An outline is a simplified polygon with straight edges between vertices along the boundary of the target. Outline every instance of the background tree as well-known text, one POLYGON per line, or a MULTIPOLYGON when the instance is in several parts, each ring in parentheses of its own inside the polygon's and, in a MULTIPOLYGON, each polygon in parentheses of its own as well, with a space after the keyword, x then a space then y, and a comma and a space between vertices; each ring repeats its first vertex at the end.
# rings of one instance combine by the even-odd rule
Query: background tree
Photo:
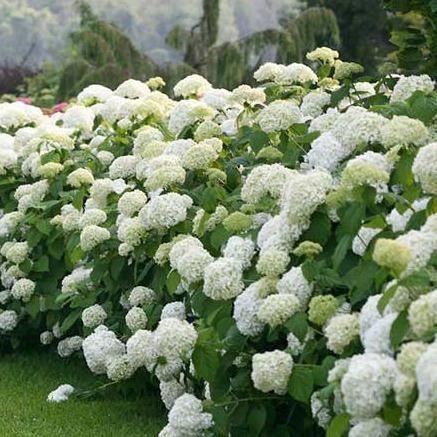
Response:
POLYGON ((389 41, 390 33, 389 18, 381 0, 367 0, 363 1, 351 0, 309 0, 308 4, 312 6, 321 6, 329 8, 334 12, 341 30, 341 49, 342 59, 357 62, 365 66, 368 72, 374 73, 378 64, 384 59, 392 47, 389 41))
POLYGON ((384 3, 391 11, 395 12, 398 19, 394 21, 395 25, 392 34, 392 42, 399 48, 395 54, 398 65, 405 71, 411 73, 426 73, 437 78, 437 2, 434 0, 385 0, 384 3))

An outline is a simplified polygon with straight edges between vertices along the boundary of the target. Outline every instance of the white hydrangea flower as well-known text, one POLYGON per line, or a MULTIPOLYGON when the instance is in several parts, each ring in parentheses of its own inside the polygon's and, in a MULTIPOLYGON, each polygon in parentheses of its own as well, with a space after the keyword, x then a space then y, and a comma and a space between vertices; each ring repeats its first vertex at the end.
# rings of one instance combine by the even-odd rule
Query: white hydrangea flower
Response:
POLYGON ((82 250, 86 252, 90 251, 111 237, 110 232, 106 229, 102 227, 95 225, 86 225, 83 229, 80 235, 80 246, 82 250))
POLYGON ((126 344, 126 351, 130 362, 134 368, 139 368, 147 365, 154 358, 153 345, 153 335, 151 331, 144 330, 140 329, 135 332, 128 340, 126 344))
POLYGON ((412 168, 413 173, 415 177, 419 182, 426 193, 437 194, 437 141, 421 148, 415 158, 412 168))
POLYGON ((437 405, 437 341, 434 341, 423 354, 419 358, 416 366, 417 384, 419 395, 419 399, 431 405, 437 405))
POLYGON ((94 181, 93 173, 89 170, 84 168, 78 168, 69 174, 67 178, 67 184, 75 188, 78 188, 84 185, 92 185, 94 181))
POLYGON ((185 98, 195 97, 199 98, 203 96, 206 92, 212 88, 212 85, 203 77, 197 74, 192 74, 179 81, 175 86, 173 90, 176 97, 180 97, 181 96, 185 98))
POLYGON ((186 253, 178 259, 177 264, 177 270, 183 279, 188 283, 192 283, 197 282, 202 280, 204 276, 205 270, 209 264, 211 264, 215 259, 210 255, 208 251, 202 248, 194 247, 188 249, 186 253))
POLYGON ((135 306, 130 309, 126 315, 125 319, 127 327, 133 332, 135 332, 140 329, 144 329, 146 326, 148 320, 146 314, 142 308, 135 306))
POLYGON ((58 355, 63 358, 71 356, 73 353, 81 349, 81 348, 83 341, 82 337, 78 336, 72 336, 74 337, 69 337, 62 340, 58 343, 57 348, 58 355))
POLYGON ((114 95, 131 99, 146 97, 150 94, 150 90, 145 83, 138 80, 132 79, 128 79, 119 85, 115 91, 114 90, 114 95))
POLYGON ((169 228, 185 220, 187 216, 187 211, 192 205, 192 200, 189 196, 176 193, 170 193, 154 197, 142 208, 139 214, 140 219, 147 229, 154 229, 169 228))
POLYGON ((255 388, 265 393, 272 391, 279 395, 285 394, 287 390, 288 381, 292 371, 293 365, 293 360, 291 356, 283 351, 276 350, 271 352, 258 353, 253 356, 252 361, 252 367, 251 378, 254 384, 255 388))
POLYGON ((263 297, 259 296, 257 283, 254 283, 241 293, 235 300, 234 304, 233 317, 236 323, 238 329, 243 335, 250 336, 255 336, 261 333, 265 325, 258 319, 258 311, 263 301, 263 297))
POLYGON ((265 276, 275 277, 285 272, 286 268, 290 261, 290 257, 286 251, 274 248, 270 248, 261 251, 256 267, 257 272, 265 276))
POLYGON ((259 105, 264 103, 266 99, 266 96, 263 90, 259 88, 253 88, 248 85, 243 84, 239 86, 233 90, 229 100, 234 103, 237 103, 241 105, 247 104, 253 106, 259 105))
POLYGON ((283 324, 294 314, 298 311, 300 302, 296 296, 292 294, 273 294, 264 299, 259 308, 257 314, 258 317, 261 322, 268 324, 273 327, 283 324))
POLYGON ((309 283, 303 274, 301 266, 296 267, 292 267, 289 271, 284 274, 277 284, 277 289, 279 294, 293 294, 298 298, 299 302, 299 311, 304 311, 306 308, 311 297, 312 293, 314 287, 313 284, 309 283))
POLYGON ((220 258, 206 266, 204 273, 204 284, 203 291, 205 295, 215 300, 225 300, 234 298, 240 294, 243 290, 244 286, 242 279, 242 267, 240 263, 234 259, 224 258, 220 258))
POLYGON ((0 313, 0 330, 2 331, 6 331, 6 332, 14 330, 18 323, 18 316, 16 312, 12 310, 5 310, 0 313))
POLYGON ((388 356, 372 353, 367 353, 360 355, 356 355, 351 358, 348 369, 341 381, 341 390, 347 412, 355 419, 361 420, 373 418, 380 411, 384 404, 388 395, 393 388, 396 372, 396 364, 394 360, 388 356))
POLYGON ((151 289, 147 287, 141 286, 136 286, 131 290, 128 298, 130 305, 135 306, 145 306, 149 305, 155 301, 156 297, 155 292, 151 289))
POLYGON ((267 62, 260 66, 254 73, 254 77, 257 82, 272 81, 274 82, 281 73, 285 67, 285 66, 271 62, 267 62))
POLYGON ((21 264, 27 257, 30 250, 27 242, 5 242, 0 251, 0 254, 6 258, 9 261, 16 264, 21 264))
POLYGON ((178 437, 199 436, 205 435, 206 431, 213 426, 213 416, 209 413, 203 412, 202 402, 193 395, 185 393, 178 398, 176 400, 168 415, 168 425, 160 432, 159 437, 163 437, 178 436, 178 437))
POLYGON ((135 156, 129 155, 121 156, 115 159, 111 164, 109 168, 109 177, 114 180, 114 179, 123 178, 121 179, 127 178, 134 177, 136 173, 136 167, 139 159, 135 156))
POLYGON ((95 329, 94 333, 83 340, 82 347, 84 356, 88 366, 93 373, 99 374, 103 374, 107 372, 107 363, 113 358, 117 356, 124 355, 125 351, 125 347, 123 343, 117 339, 115 333, 107 329, 105 326, 101 325, 95 329))
POLYGON ((345 347, 349 345, 359 334, 359 320, 357 314, 340 314, 331 318, 328 322, 324 330, 325 335, 327 339, 327 348, 332 351, 338 354, 342 354, 345 347))
POLYGON ((262 130, 267 133, 285 130, 292 126, 294 124, 303 122, 303 118, 299 108, 295 103, 288 101, 276 100, 261 110, 258 115, 257 120, 262 130))
POLYGON ((23 278, 16 281, 11 289, 11 293, 14 298, 18 300, 22 300, 24 302, 28 302, 31 298, 35 290, 36 286, 35 282, 32 281, 26 278, 23 278))
POLYGON ((352 244, 352 250, 356 255, 363 256, 369 244, 374 237, 379 234, 382 230, 378 228, 373 228, 362 226, 359 230, 357 235, 354 238, 352 244))
POLYGON ((52 343, 54 339, 54 336, 52 332, 50 331, 45 331, 40 334, 40 341, 42 345, 48 345, 52 343))
POLYGON ((329 105, 331 97, 327 92, 318 90, 317 91, 313 91, 304 96, 300 109, 303 115, 303 116, 312 118, 320 116, 323 112, 324 108, 329 105))
POLYGON ((250 267, 252 258, 255 252, 255 243, 249 238, 244 238, 237 236, 231 236, 228 240, 223 250, 223 256, 226 258, 232 258, 236 260, 241 263, 244 270, 250 267))
POLYGON ((103 324, 107 317, 107 314, 103 307, 97 304, 95 304, 83 310, 81 318, 84 325, 89 328, 94 328, 98 326, 103 324))
POLYGON ((393 89, 390 99, 390 103, 399 102, 403 102, 413 95, 414 91, 421 91, 425 93, 429 93, 433 91, 435 85, 431 78, 427 75, 412 75, 410 76, 402 76, 398 81, 393 89))
POLYGON ((168 127, 173 134, 179 134, 182 130, 198 121, 212 119, 215 114, 215 110, 202 102, 188 99, 178 102, 171 112, 168 127))
POLYGON ((391 329, 393 323, 397 317, 398 313, 394 313, 386 315, 377 321, 366 331, 362 338, 362 342, 366 352, 372 352, 382 354, 393 355, 393 349, 391 343, 390 335, 391 329))
POLYGON ((186 319, 186 315, 185 306, 183 302, 173 302, 166 304, 163 308, 161 314, 161 320, 167 318, 175 318, 180 320, 184 320, 186 319))
POLYGON ((62 402, 67 401, 69 397, 73 394, 74 390, 75 390, 74 387, 68 384, 63 384, 58 387, 58 388, 48 394, 47 401, 50 402, 58 403, 62 402))
POLYGON ((102 224, 107 220, 107 216, 105 212, 105 211, 102 210, 97 208, 90 208, 89 210, 88 208, 80 218, 79 223, 79 228, 82 229, 90 225, 98 225, 102 224))
POLYGON ((302 344, 298 338, 292 333, 290 332, 287 336, 287 347, 290 351, 291 355, 294 356, 298 355, 302 352, 304 348, 304 344, 302 344))
POLYGON ((132 376, 136 369, 132 364, 130 360, 128 355, 124 354, 125 355, 117 355, 112 357, 107 361, 106 368, 107 377, 111 380, 117 382, 128 379, 132 376))
POLYGON ((303 84, 308 82, 317 83, 318 79, 317 75, 312 71, 310 67, 300 63, 292 63, 284 68, 278 75, 276 82, 283 84, 292 84, 294 83, 303 84))
POLYGON ((427 334, 437 325, 437 289, 427 294, 421 296, 410 305, 408 312, 408 319, 412 330, 415 335, 420 336, 427 334))
POLYGON ((359 422, 352 427, 349 433, 349 437, 364 437, 368 436, 377 437, 387 437, 391 431, 392 427, 384 422, 381 418, 377 417, 359 422))
POLYGON ((186 392, 185 388, 182 382, 180 382, 177 380, 173 380, 167 382, 161 381, 159 386, 160 390, 161 399, 168 411, 172 408, 176 400, 186 392))
POLYGON ((283 189, 287 181, 295 172, 279 164, 274 164, 270 165, 264 165, 256 166, 250 173, 244 182, 241 192, 241 197, 243 201, 253 204, 258 203, 265 196, 270 196, 277 200, 280 197, 283 189))
POLYGON ((82 266, 78 266, 80 267, 75 268, 72 273, 64 277, 62 281, 61 292, 64 293, 73 292, 77 291, 77 288, 81 286, 87 286, 90 279, 90 274, 91 276, 92 269, 88 269, 82 266))
POLYGON ((388 149, 396 146, 421 145, 425 142, 429 135, 427 127, 419 120, 404 116, 393 116, 393 118, 383 125, 381 129, 381 143, 388 149))
POLYGON ((119 224, 117 232, 117 237, 121 242, 126 243, 131 247, 135 247, 140 245, 147 234, 146 227, 138 217, 131 218, 127 218, 123 217, 119 224))

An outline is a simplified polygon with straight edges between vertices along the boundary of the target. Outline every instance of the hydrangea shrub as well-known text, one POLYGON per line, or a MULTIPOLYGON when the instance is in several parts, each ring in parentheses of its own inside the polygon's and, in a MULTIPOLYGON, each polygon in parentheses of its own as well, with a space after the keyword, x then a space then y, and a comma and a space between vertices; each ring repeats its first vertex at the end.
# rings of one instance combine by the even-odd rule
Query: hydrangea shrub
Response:
MULTIPOLYGON (((401 435, 435 436, 437 427, 437 273, 437 92, 429 76, 392 76, 369 82, 357 78, 363 69, 357 64, 342 62, 335 50, 320 48, 307 55, 313 69, 303 64, 263 64, 255 74, 259 87, 241 86, 232 91, 214 88, 201 76, 188 76, 175 86, 175 99, 158 91, 163 81, 126 81, 114 91, 95 84, 83 90, 65 112, 46 116, 38 108, 22 103, 0 103, 0 276, 0 342, 17 346, 24 337, 38 335, 43 345, 55 344, 60 357, 82 354, 92 372, 120 384, 137 373, 152 380, 168 411, 168 423, 159 436, 250 435, 378 436, 401 435)), ((73 388, 62 389, 49 397, 55 401, 66 399, 73 388)))

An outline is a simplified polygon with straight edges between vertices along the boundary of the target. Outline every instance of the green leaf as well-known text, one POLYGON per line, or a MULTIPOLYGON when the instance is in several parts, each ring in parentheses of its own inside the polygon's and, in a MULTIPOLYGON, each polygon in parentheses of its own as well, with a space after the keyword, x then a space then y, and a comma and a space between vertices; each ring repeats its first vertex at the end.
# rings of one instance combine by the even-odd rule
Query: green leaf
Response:
POLYGON ((333 267, 336 271, 339 268, 347 253, 351 246, 353 238, 351 235, 343 235, 340 240, 336 248, 332 257, 333 267))
POLYGON ((296 400, 304 403, 308 403, 312 393, 314 384, 312 369, 308 367, 304 367, 297 364, 293 368, 291 376, 288 385, 288 394, 296 400))
POLYGON ((343 437, 349 428, 350 416, 347 414, 341 414, 334 417, 331 421, 327 430, 326 437, 343 437))
POLYGON ((261 404, 256 404, 251 408, 247 417, 248 427, 249 425, 250 434, 255 436, 259 436, 264 427, 266 423, 267 417, 267 412, 265 407, 261 404))
POLYGON ((61 331, 62 333, 66 333, 76 322, 80 317, 82 312, 82 309, 75 309, 66 317, 61 325, 61 331))
POLYGON ((290 317, 290 319, 283 325, 291 332, 301 341, 303 341, 307 333, 308 329, 308 324, 306 314, 302 312, 299 312, 290 317))
POLYGON ((257 153, 263 148, 270 144, 270 140, 267 134, 260 130, 255 130, 250 134, 249 138, 249 142, 252 149, 255 153, 257 153))
POLYGON ((201 205, 204 210, 209 213, 213 213, 214 212, 216 208, 218 203, 217 201, 217 197, 215 189, 211 187, 208 187, 203 191, 201 205))
POLYGON ((110 273, 112 278, 116 281, 118 280, 123 269, 125 265, 126 259, 125 257, 117 256, 111 260, 110 267, 110 273))
POLYGON ((180 283, 181 279, 180 275, 179 274, 176 270, 172 270, 167 276, 166 285, 168 292, 172 295, 173 295, 180 283))
POLYGON ((392 347, 396 350, 398 348, 405 336, 408 332, 410 327, 408 319, 408 314, 407 310, 403 310, 397 317, 394 321, 391 327, 390 334, 390 338, 392 347))
POLYGON ((228 236, 228 234, 226 230, 223 225, 218 225, 212 232, 210 237, 211 241, 211 245, 212 245, 214 249, 219 250, 223 243, 227 240, 228 236))
POLYGON ((32 267, 32 270, 36 272, 48 272, 49 270, 49 258, 45 255, 44 255, 41 257, 35 262, 34 263, 32 267))
POLYGON ((201 344, 196 344, 192 357, 193 364, 198 378, 204 379, 209 382, 213 381, 216 375, 218 368, 220 365, 220 358, 216 350, 212 347, 207 345, 201 344))
POLYGON ((399 285, 396 283, 390 287, 386 290, 385 290, 383 295, 382 296, 379 300, 377 305, 378 311, 382 314, 393 296, 394 296, 397 290, 399 285))

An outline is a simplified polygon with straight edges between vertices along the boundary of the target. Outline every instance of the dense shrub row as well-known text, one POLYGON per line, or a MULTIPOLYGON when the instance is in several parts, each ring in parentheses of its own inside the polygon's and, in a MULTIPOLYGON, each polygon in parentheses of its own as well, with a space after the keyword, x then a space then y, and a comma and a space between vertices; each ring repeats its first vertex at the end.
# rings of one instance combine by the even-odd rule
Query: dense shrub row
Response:
MULTIPOLYGON (((340 436, 437 435, 437 292, 436 288, 437 210, 437 94, 429 76, 394 76, 371 82, 356 78, 362 67, 338 60, 337 52, 322 47, 306 55, 314 70, 302 64, 263 64, 255 74, 259 88, 243 85, 231 91, 215 89, 201 76, 188 76, 174 87, 174 99, 158 91, 163 81, 155 77, 144 83, 128 79, 114 91, 98 85, 87 86, 65 112, 46 117, 38 108, 20 103, 0 103, 0 161, 1 243, 0 342, 16 345, 36 332, 45 346, 54 342, 61 357, 82 353, 91 371, 118 383, 141 373, 158 387, 170 419, 160 436, 196 436, 211 435, 340 436)), ((52 400, 66 399, 72 390, 67 385, 51 396, 52 400)))

